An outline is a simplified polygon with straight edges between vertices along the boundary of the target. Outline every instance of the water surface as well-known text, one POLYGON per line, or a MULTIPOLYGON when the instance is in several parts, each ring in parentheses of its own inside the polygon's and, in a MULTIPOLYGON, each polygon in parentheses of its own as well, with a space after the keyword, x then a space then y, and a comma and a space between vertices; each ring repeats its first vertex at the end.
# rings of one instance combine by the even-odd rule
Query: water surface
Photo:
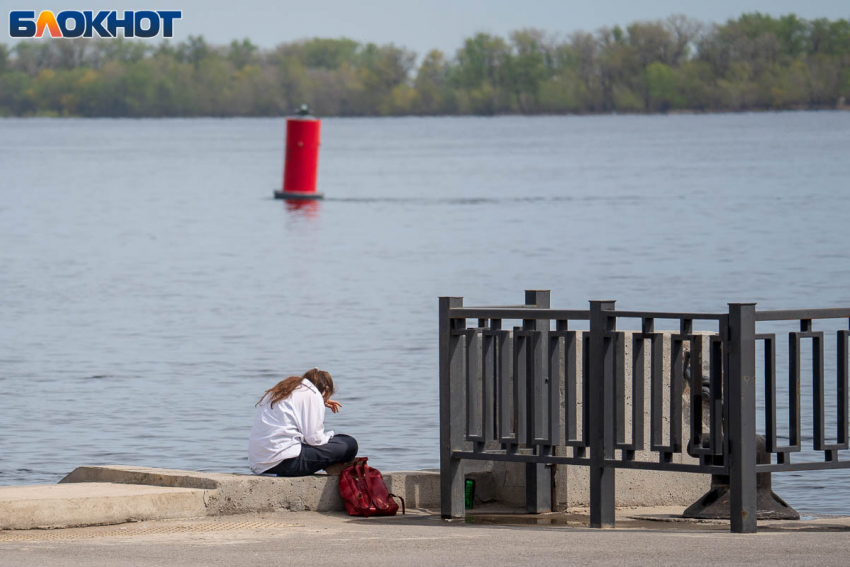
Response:
MULTIPOLYGON (((0 120, 0 485, 54 482, 78 465, 115 463, 213 471, 247 471, 246 446, 253 406, 264 390, 286 376, 319 365, 337 380, 343 413, 328 417, 329 427, 355 435, 374 465, 384 470, 438 467, 437 296, 465 296, 468 304, 521 303, 524 289, 552 289, 553 306, 585 309, 588 298, 616 299, 623 309, 724 311, 729 301, 757 301, 760 308, 850 306, 848 243, 850 113, 804 112, 755 115, 353 119, 324 119, 319 181, 327 201, 297 209, 270 198, 281 177, 284 120, 0 120)), ((850 513, 848 471, 776 475, 776 490, 801 511, 850 513)))

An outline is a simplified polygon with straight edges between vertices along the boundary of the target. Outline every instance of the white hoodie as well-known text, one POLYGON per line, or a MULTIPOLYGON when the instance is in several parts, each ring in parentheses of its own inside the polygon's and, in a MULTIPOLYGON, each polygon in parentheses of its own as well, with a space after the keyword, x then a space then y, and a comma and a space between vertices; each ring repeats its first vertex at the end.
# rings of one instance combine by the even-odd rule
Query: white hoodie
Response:
POLYGON ((325 407, 323 398, 315 385, 305 378, 288 398, 277 402, 272 409, 266 398, 257 406, 249 440, 248 455, 251 470, 256 474, 262 474, 287 459, 300 455, 302 442, 315 447, 326 444, 334 435, 333 431, 324 432, 325 407))

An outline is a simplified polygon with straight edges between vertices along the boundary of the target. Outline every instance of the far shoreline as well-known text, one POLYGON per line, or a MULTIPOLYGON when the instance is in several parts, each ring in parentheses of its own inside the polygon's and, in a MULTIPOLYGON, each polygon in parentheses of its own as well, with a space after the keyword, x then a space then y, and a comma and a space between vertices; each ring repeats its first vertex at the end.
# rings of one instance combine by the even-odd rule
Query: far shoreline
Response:
MULTIPOLYGON (((740 110, 711 110, 677 109, 664 112, 587 112, 565 113, 509 113, 487 114, 442 114, 428 115, 416 114, 394 115, 336 115, 318 116, 321 120, 342 119, 348 120, 367 119, 408 119, 412 118, 431 119, 457 118, 462 119, 488 119, 509 117, 514 118, 550 118, 573 117, 615 117, 619 116, 640 117, 691 116, 712 115, 782 114, 817 112, 850 112, 850 105, 840 105, 833 107, 767 108, 755 108, 740 110)), ((176 120, 219 119, 223 120, 242 119, 256 120, 269 119, 286 119, 288 115, 267 116, 263 115, 229 115, 225 116, 211 115, 165 116, 98 116, 56 115, 49 113, 30 115, 0 115, 0 120, 176 120)))

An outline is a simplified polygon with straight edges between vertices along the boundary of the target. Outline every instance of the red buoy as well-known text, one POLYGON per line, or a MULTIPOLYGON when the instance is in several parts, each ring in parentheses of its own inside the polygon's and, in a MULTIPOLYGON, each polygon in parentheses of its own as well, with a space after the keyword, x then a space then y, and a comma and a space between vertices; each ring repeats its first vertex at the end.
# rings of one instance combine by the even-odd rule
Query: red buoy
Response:
POLYGON ((320 120, 310 114, 306 105, 302 105, 297 114, 287 118, 285 157, 283 185, 282 191, 275 191, 274 196, 278 199, 297 200, 312 199, 322 199, 324 195, 316 191, 318 156, 320 141, 320 120))

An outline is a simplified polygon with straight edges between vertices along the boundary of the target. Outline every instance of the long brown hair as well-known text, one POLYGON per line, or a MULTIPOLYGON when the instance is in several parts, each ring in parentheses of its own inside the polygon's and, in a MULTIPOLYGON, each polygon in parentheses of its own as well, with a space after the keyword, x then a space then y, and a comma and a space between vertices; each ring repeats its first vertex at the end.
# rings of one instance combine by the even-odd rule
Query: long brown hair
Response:
POLYGON ((256 405, 258 405, 268 398, 270 407, 273 408, 274 404, 289 397, 292 393, 301 383, 305 379, 310 381, 319 391, 325 400, 328 400, 333 394, 335 390, 333 381, 330 374, 326 371, 314 368, 305 372, 303 376, 291 376, 281 381, 276 385, 266 391, 256 405))

